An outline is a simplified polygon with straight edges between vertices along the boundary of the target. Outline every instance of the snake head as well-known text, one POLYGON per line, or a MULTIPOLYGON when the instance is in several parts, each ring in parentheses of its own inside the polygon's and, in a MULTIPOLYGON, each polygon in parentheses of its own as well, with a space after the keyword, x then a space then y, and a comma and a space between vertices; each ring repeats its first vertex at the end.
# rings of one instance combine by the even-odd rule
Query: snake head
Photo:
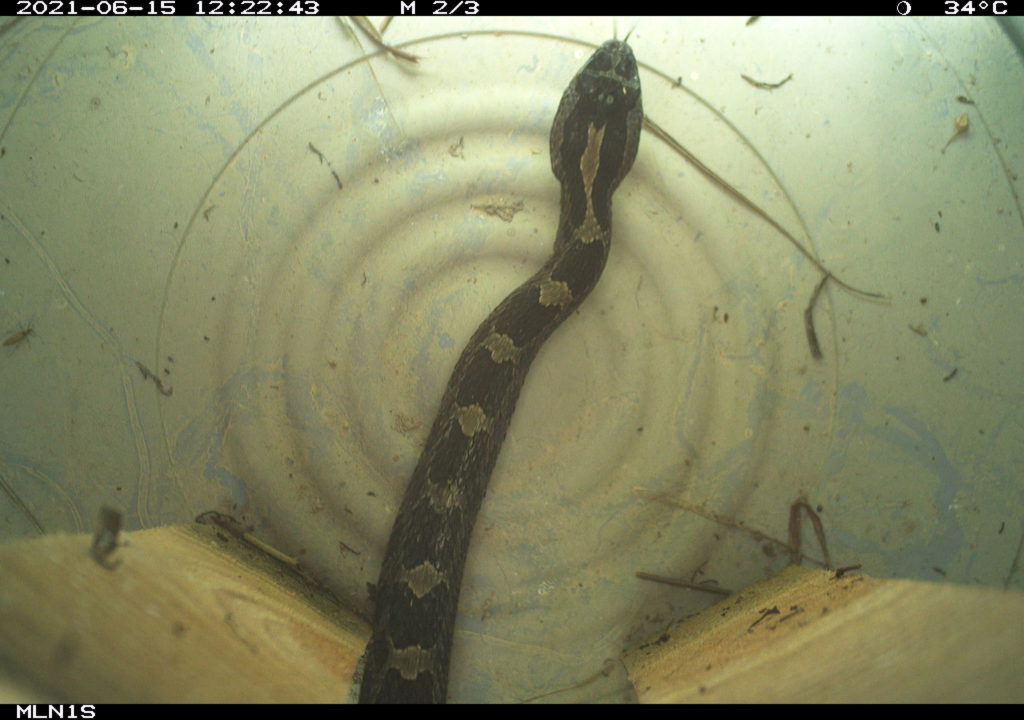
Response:
POLYGON ((631 167, 636 155, 643 118, 641 87, 636 60, 630 47, 624 41, 610 40, 597 49, 571 81, 561 99, 550 137, 552 170, 562 184, 586 182, 580 170, 580 163, 588 144, 588 128, 603 130, 600 151, 599 170, 592 179, 595 197, 608 199, 631 167))

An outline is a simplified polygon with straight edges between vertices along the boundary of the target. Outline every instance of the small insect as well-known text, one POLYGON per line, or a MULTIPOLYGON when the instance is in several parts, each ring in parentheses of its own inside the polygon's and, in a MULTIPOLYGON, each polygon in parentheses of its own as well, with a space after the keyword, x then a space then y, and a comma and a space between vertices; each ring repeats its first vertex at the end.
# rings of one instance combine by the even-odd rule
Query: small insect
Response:
POLYGON ((969 129, 969 116, 965 113, 957 117, 954 124, 954 132, 940 152, 944 154, 951 142, 969 129))
POLYGON ((90 552, 94 560, 102 567, 109 570, 113 570, 120 564, 120 560, 111 561, 109 557, 116 549, 118 545, 117 539, 122 525, 122 516, 120 512, 104 505, 100 510, 90 552))
POLYGON ((9 347, 14 346, 26 340, 31 336, 36 334, 31 323, 28 326, 13 333, 4 340, 2 344, 5 347, 9 347))

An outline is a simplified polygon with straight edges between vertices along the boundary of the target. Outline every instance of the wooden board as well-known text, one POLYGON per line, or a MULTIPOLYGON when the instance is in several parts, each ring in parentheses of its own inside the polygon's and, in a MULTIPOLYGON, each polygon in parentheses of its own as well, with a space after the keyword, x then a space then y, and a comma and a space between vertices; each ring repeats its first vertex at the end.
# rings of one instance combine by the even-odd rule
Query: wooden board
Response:
POLYGON ((370 633, 359 619, 344 613, 324 593, 219 528, 197 525, 121 533, 121 543, 110 557, 117 567, 105 569, 90 554, 91 536, 54 535, 0 546, 0 673, 9 685, 25 691, 4 697, 3 701, 99 703, 200 702, 344 702, 353 672, 370 633))
POLYGON ((625 654, 624 661, 641 702, 1024 702, 1024 597, 1020 593, 933 583, 875 579, 853 574, 836 579, 835 573, 791 567, 780 575, 739 592, 625 654))
MULTIPOLYGON (((370 633, 364 621, 342 610, 334 598, 278 561, 217 527, 195 525, 122 534, 109 570, 90 555, 92 537, 57 535, 0 546, 0 702, 343 702, 349 699, 351 677, 370 633)), ((791 568, 778 577, 745 589, 625 654, 624 660, 641 702, 793 702, 873 702, 1024 701, 1024 598, 1021 594, 981 588, 892 580, 791 568)))

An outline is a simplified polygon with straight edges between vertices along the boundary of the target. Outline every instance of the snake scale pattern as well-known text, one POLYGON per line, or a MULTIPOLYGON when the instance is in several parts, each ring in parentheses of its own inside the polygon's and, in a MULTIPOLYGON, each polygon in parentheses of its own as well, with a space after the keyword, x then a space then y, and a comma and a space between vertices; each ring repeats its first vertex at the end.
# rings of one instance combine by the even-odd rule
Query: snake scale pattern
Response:
POLYGON ((375 607, 372 636, 364 656, 359 702, 442 702, 446 700, 451 648, 460 586, 472 529, 528 370, 542 344, 594 288, 605 265, 610 246, 612 194, 635 160, 643 118, 640 82, 634 55, 626 42, 612 40, 603 44, 577 73, 562 96, 550 135, 551 168, 561 184, 561 210, 553 255, 536 274, 506 297, 477 329, 457 361, 424 448, 406 490, 388 542, 374 595, 375 607))

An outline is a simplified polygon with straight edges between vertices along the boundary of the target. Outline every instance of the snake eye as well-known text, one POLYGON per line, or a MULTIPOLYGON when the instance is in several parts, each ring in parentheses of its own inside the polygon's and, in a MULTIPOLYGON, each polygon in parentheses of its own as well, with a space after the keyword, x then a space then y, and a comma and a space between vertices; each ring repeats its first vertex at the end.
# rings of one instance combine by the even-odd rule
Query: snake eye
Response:
POLYGON ((588 70, 599 73, 604 73, 610 71, 612 68, 611 59, 607 54, 602 52, 599 50, 592 58, 587 68, 588 70))

